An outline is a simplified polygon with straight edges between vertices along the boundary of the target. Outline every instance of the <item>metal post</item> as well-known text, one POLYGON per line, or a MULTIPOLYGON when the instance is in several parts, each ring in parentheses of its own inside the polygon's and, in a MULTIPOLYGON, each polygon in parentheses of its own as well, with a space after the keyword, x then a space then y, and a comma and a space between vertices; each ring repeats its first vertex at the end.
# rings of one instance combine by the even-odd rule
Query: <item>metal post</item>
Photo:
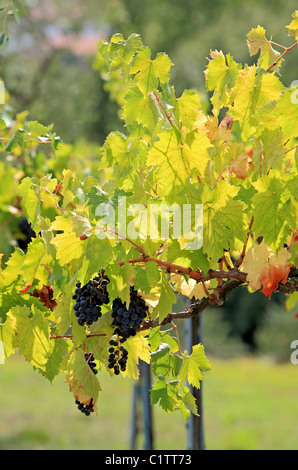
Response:
POLYGON ((138 409, 139 393, 140 389, 138 385, 134 384, 133 388, 132 403, 132 412, 131 423, 130 444, 130 450, 132 450, 136 449, 136 441, 139 430, 138 423, 138 409))
POLYGON ((142 394, 143 412, 144 436, 145 440, 144 441, 144 450, 153 450, 153 427, 152 408, 150 402, 151 378, 151 369, 150 364, 144 363, 146 362, 141 361, 140 366, 142 382, 141 387, 142 394))
MULTIPOLYGON (((199 416, 191 415, 186 424, 187 430, 187 450, 205 450, 203 418, 202 390, 202 382, 201 384, 201 388, 198 389, 188 384, 189 387, 196 400, 197 409, 199 416)), ((201 319, 201 314, 185 320, 185 344, 187 352, 190 354, 192 350, 192 346, 202 342, 201 319)))
POLYGON ((139 381, 134 385, 133 390, 132 415, 131 429, 130 448, 131 450, 135 450, 137 437, 140 432, 140 429, 143 429, 144 437, 144 450, 152 450, 154 437, 153 434, 153 425, 152 408, 150 402, 151 378, 151 365, 141 361, 139 367, 140 372, 139 381), (140 419, 138 411, 140 404, 142 407, 142 416, 143 426, 139 424, 140 419))

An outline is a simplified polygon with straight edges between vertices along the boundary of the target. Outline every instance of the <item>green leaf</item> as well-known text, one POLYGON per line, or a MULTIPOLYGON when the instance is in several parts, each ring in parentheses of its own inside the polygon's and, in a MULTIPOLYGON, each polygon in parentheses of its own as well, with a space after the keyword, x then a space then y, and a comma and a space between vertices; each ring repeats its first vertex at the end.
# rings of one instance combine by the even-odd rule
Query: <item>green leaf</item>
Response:
MULTIPOLYGON (((197 409, 196 401, 194 396, 193 396, 191 392, 187 386, 186 385, 181 393, 181 394, 184 405, 196 416, 199 416, 197 409)), ((188 417, 187 415, 186 418, 188 417)))
POLYGON ((107 238, 101 240, 97 239, 97 237, 93 235, 88 238, 84 243, 83 259, 82 266, 80 272, 79 279, 83 282, 87 281, 94 277, 98 273, 100 269, 104 269, 113 257, 114 252, 115 248, 115 242, 107 238))
POLYGON ((245 242, 248 225, 248 221, 245 212, 246 206, 243 202, 236 199, 235 198, 240 188, 228 184, 224 181, 219 181, 213 190, 205 188, 202 198, 203 208, 204 231, 203 238, 203 252, 216 263, 222 257, 224 249, 228 250, 234 247, 235 238, 245 242))
POLYGON ((138 333, 138 334, 127 339, 125 343, 125 347, 128 352, 128 357, 126 369, 123 373, 123 377, 128 377, 137 380, 139 377, 139 372, 138 367, 139 359, 149 364, 150 362, 150 350, 146 331, 144 331, 138 333))
POLYGON ((181 122, 183 126, 187 127, 189 130, 193 130, 196 119, 198 118, 200 106, 200 97, 197 91, 193 90, 184 90, 182 96, 177 99, 177 119, 181 122))
POLYGON ((42 136, 47 134, 48 133, 50 128, 49 126, 45 126, 37 121, 28 121, 30 122, 26 123, 26 129, 28 133, 30 133, 31 136, 37 138, 38 136, 42 136))
POLYGON ((176 297, 172 287, 169 283, 164 273, 162 273, 161 278, 162 282, 160 290, 160 298, 158 303, 154 310, 154 315, 159 317, 159 322, 163 322, 162 321, 172 310, 172 305, 176 303, 176 297))
POLYGON ((5 151, 9 152, 13 152, 17 147, 23 148, 24 142, 25 133, 23 129, 18 129, 17 131, 11 138, 7 144, 5 148, 5 151))
POLYGON ((155 404, 159 403, 163 410, 169 413, 173 412, 180 404, 181 400, 177 393, 180 386, 179 381, 174 381, 167 383, 163 380, 159 380, 152 386, 151 395, 151 404, 155 404))
POLYGON ((285 182, 280 177, 280 173, 276 170, 271 170, 270 174, 264 176, 258 181, 252 184, 258 192, 252 198, 254 220, 253 229, 256 237, 263 236, 267 244, 273 249, 281 248, 284 242, 291 231, 291 227, 295 227, 295 210, 288 199, 290 205, 288 210, 283 194, 287 191, 285 182))
POLYGON ((4 50, 8 45, 9 43, 9 37, 5 32, 1 34, 0 39, 0 51, 4 50))
POLYGON ((211 369, 210 364, 206 357, 204 348, 201 344, 197 344, 192 347, 192 352, 190 356, 184 357, 180 372, 180 379, 182 382, 187 379, 190 384, 197 388, 200 388, 200 383, 204 377, 202 373, 207 371, 211 369))
POLYGON ((153 131, 159 119, 163 118, 160 113, 154 102, 149 94, 144 96, 140 90, 137 86, 134 86, 129 88, 124 100, 122 117, 125 121, 127 126, 132 126, 136 124, 140 124, 146 127, 149 131, 153 131))
POLYGON ((21 269, 23 264, 25 255, 24 254, 22 250, 18 248, 14 251, 14 252, 10 257, 6 264, 6 267, 3 272, 4 282, 4 286, 8 286, 14 281, 21 275, 22 271, 21 269))
POLYGON ((235 62, 229 53, 226 57, 221 51, 213 51, 211 54, 212 59, 207 66, 205 73, 207 91, 214 91, 211 101, 214 107, 213 113, 217 115, 222 107, 228 105, 231 90, 234 86, 241 66, 235 62))
POLYGON ((4 359, 6 359, 11 356, 15 352, 14 343, 14 336, 12 326, 10 319, 7 319, 5 323, 1 324, 0 325, 0 341, 2 342, 4 349, 4 359))
POLYGON ((97 378, 96 378, 87 362, 85 360, 83 352, 80 350, 75 350, 70 353, 69 358, 67 363, 66 378, 65 379, 74 395, 75 399, 77 399, 82 403, 89 404, 92 397, 95 404, 98 398, 98 394, 101 389, 100 385, 97 378))
POLYGON ((39 268, 43 258, 46 253, 46 249, 44 241, 40 238, 34 238, 28 247, 21 270, 22 279, 24 282, 24 287, 27 285, 32 285, 36 274, 39 268))
POLYGON ((57 299, 57 305, 54 310, 53 315, 58 332, 59 335, 64 335, 70 329, 71 323, 75 319, 73 310, 74 300, 73 302, 72 297, 75 287, 71 284, 67 284, 64 288, 64 292, 57 299))
POLYGON ((106 275, 109 277, 110 281, 107 288, 111 300, 119 297, 124 302, 126 302, 127 306, 129 305, 130 293, 130 286, 135 275, 134 267, 130 263, 124 262, 123 266, 119 266, 119 263, 115 260, 107 265, 106 271, 106 275))
POLYGON ((19 348, 19 352, 25 357, 27 361, 32 363, 32 365, 43 370, 45 370, 51 348, 50 343, 50 336, 49 321, 44 318, 42 312, 32 306, 31 310, 26 306, 18 306, 10 308, 8 315, 12 323, 15 336, 15 346, 19 348))
POLYGON ((137 54, 130 69, 130 73, 135 75, 134 79, 144 96, 147 96, 149 92, 156 90, 160 84, 158 83, 165 84, 169 79, 170 67, 173 65, 166 53, 159 53, 154 60, 151 60, 151 54, 150 50, 147 46, 137 54))
POLYGON ((136 273, 135 282, 134 284, 136 289, 140 289, 143 293, 150 293, 153 284, 157 284, 160 278, 160 274, 156 262, 147 262, 145 268, 137 265, 135 269, 136 273))
POLYGON ((52 340, 51 344, 52 348, 47 362, 45 366, 45 370, 41 371, 42 375, 48 379, 52 383, 57 376, 59 375, 62 362, 68 353, 68 342, 64 339, 58 339, 52 340))

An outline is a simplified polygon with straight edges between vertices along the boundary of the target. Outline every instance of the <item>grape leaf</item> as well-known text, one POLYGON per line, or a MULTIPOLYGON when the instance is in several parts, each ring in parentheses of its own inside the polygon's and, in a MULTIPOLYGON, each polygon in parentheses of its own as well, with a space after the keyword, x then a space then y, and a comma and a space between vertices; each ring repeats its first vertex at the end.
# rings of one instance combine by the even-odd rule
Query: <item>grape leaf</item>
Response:
POLYGON ((136 274, 134 284, 135 288, 140 290, 145 293, 150 293, 153 283, 158 283, 160 278, 160 274, 156 262, 147 262, 145 268, 139 267, 141 266, 136 266, 135 270, 136 274))
POLYGON ((162 272, 161 277, 160 298, 158 303, 154 310, 153 315, 159 317, 159 323, 170 313, 172 309, 172 305, 176 303, 176 297, 171 286, 168 281, 164 273, 162 272))
POLYGON ((290 233, 291 227, 295 227, 294 212, 293 210, 286 210, 286 202, 283 198, 284 191, 286 191, 286 184, 279 176, 278 170, 271 170, 270 175, 266 175, 261 179, 252 184, 258 192, 251 199, 254 209, 254 231, 257 237, 259 236, 263 236, 268 244, 273 248, 279 248, 283 245, 286 235, 290 233))
POLYGON ((251 289, 255 291, 263 287, 261 291, 270 299, 272 293, 277 289, 279 282, 285 283, 289 274, 291 263, 288 261, 291 255, 286 248, 281 248, 277 254, 276 254, 270 249, 266 243, 262 242, 262 244, 251 247, 246 254, 243 269, 247 274, 247 280, 251 289))
POLYGON ((70 353, 67 364, 66 375, 65 379, 66 383, 68 383, 70 391, 74 394, 75 399, 79 401, 84 404, 89 404, 92 397, 95 404, 98 399, 98 395, 101 388, 99 383, 85 359, 82 350, 75 350, 70 353))
POLYGON ((180 372, 180 379, 182 382, 187 379, 190 384, 197 388, 200 388, 200 382, 204 379, 202 372, 205 372, 211 369, 210 363, 206 357, 204 348, 202 344, 197 344, 192 347, 192 352, 190 356, 184 357, 180 372))
POLYGON ((298 10, 296 10, 293 14, 292 16, 293 18, 292 22, 288 25, 285 27, 289 30, 288 32, 289 36, 295 36, 295 38, 298 42, 298 10))
POLYGON ((195 134, 191 143, 182 145, 174 130, 170 130, 159 134, 159 139, 148 152, 147 165, 157 167, 156 181, 162 192, 166 195, 174 189, 177 185, 182 186, 193 177, 199 176, 203 176, 209 161, 209 156, 208 149, 212 146, 206 134, 200 133, 195 134))
POLYGON ((128 352, 128 358, 127 362, 126 369, 123 373, 123 377, 127 377, 137 380, 139 377, 138 363, 140 359, 141 360, 149 364, 150 362, 150 349, 147 336, 147 331, 142 331, 144 332, 140 332, 135 336, 128 338, 125 343, 125 347, 128 352))
POLYGON ((159 403, 163 410, 169 413, 173 412, 178 407, 181 402, 181 397, 177 394, 180 387, 179 381, 175 380, 168 383, 160 379, 152 386, 151 393, 151 404, 155 404, 159 403))
POLYGON ((234 198, 237 195, 239 188, 230 185, 224 181, 219 181, 213 190, 206 188, 202 197, 204 218, 204 234, 203 251, 216 263, 222 256, 224 249, 228 250, 234 246, 235 237, 244 242, 247 231, 247 218, 245 214, 246 205, 241 201, 234 198))
POLYGON ((19 348, 19 352, 25 357, 27 361, 32 363, 32 365, 43 370, 45 370, 51 348, 50 343, 50 336, 49 321, 43 317, 42 312, 32 306, 31 309, 26 306, 17 306, 11 308, 8 315, 15 336, 14 345, 19 348))
POLYGON ((278 117, 282 127, 285 136, 289 139, 294 137, 298 137, 298 128, 297 124, 298 116, 298 108, 296 100, 293 99, 293 90, 287 89, 283 94, 281 98, 278 102, 273 112, 274 116, 278 117))
POLYGON ((28 250, 24 258, 22 266, 22 278, 25 285, 32 285, 37 272, 46 253, 46 249, 44 241, 40 238, 34 238, 28 247, 28 250))
MULTIPOLYGON (((263 68, 266 69, 276 61, 280 54, 272 48, 272 44, 268 41, 266 37, 266 33, 265 29, 259 26, 251 30, 247 35, 247 41, 249 52, 251 56, 256 55, 260 50, 260 56, 259 61, 263 68)), ((275 68, 279 67, 282 61, 281 59, 275 68)))
POLYGON ((73 259, 78 259, 82 256, 84 248, 83 243, 80 239, 74 232, 66 232, 57 235, 51 240, 51 244, 55 245, 57 252, 57 258, 60 262, 62 266, 70 263, 73 259))
POLYGON ((137 53, 130 69, 130 74, 135 74, 134 80, 145 97, 148 93, 158 88, 159 82, 164 84, 168 81, 170 69, 173 64, 169 58, 165 53, 158 53, 155 59, 151 61, 151 53, 149 48, 147 47, 137 53))

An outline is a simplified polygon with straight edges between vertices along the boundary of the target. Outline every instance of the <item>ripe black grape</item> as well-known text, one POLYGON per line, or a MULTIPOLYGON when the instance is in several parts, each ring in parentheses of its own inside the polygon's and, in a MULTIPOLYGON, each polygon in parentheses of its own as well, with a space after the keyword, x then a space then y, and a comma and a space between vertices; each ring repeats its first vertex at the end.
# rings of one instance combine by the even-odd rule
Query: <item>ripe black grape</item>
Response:
POLYGON ((138 295, 136 290, 131 286, 130 289, 130 300, 129 307, 126 306, 126 302, 122 302, 121 298, 117 298, 113 301, 112 308, 113 325, 115 325, 116 329, 114 333, 122 336, 123 342, 131 336, 134 336, 144 320, 148 313, 148 308, 144 300, 138 295))
POLYGON ((122 345, 130 336, 135 336, 143 321, 148 313, 148 308, 144 300, 138 295, 136 290, 132 287, 130 287, 130 301, 127 309, 126 302, 122 302, 121 298, 117 298, 113 301, 112 310, 113 325, 115 326, 114 335, 118 335, 118 341, 112 340, 109 342, 110 348, 109 347, 108 369, 114 369, 115 375, 119 375, 121 370, 123 373, 126 369, 128 356, 128 352, 122 345))
POLYGON ((98 320, 101 316, 101 305, 109 303, 109 298, 107 290, 107 286, 109 282, 109 278, 104 274, 104 270, 101 270, 97 276, 83 286, 82 287, 80 281, 77 282, 75 292, 72 298, 76 301, 73 308, 79 325, 82 326, 85 324, 89 326, 98 320))
POLYGON ((91 353, 84 353, 84 355, 85 359, 92 371, 95 375, 99 372, 98 371, 96 368, 96 365, 94 357, 95 356, 91 353))
POLYGON ((120 374, 120 369, 123 373, 126 369, 128 355, 128 351, 121 345, 120 347, 120 343, 112 340, 110 342, 109 354, 108 363, 108 368, 110 369, 114 369, 115 376, 120 374))
POLYGON ((21 249, 26 250, 31 242, 33 238, 36 238, 36 235, 27 219, 25 217, 20 220, 19 224, 19 228, 21 233, 18 237, 17 240, 18 245, 21 249))
POLYGON ((89 404, 84 404, 79 401, 80 400, 75 400, 75 404, 77 405, 78 410, 85 414, 86 416, 90 416, 91 413, 94 412, 94 405, 92 397, 89 404))

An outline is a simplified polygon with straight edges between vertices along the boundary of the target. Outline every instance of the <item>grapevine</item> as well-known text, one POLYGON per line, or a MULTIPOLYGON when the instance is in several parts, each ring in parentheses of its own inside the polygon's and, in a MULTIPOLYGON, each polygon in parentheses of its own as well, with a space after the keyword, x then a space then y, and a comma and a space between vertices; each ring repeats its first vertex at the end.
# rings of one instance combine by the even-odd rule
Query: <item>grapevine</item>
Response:
POLYGON ((186 384, 198 389, 211 367, 202 344, 194 344, 191 351, 184 351, 177 325, 183 319, 198 316, 209 306, 221 307, 235 288, 247 286, 252 294, 259 290, 269 299, 274 292, 287 294, 286 307, 289 312, 297 303, 298 282, 297 267, 297 206, 298 106, 293 97, 293 90, 282 83, 282 64, 288 55, 298 52, 297 10, 287 28, 293 42, 279 53, 263 28, 254 28, 247 35, 248 52, 257 58, 253 65, 243 65, 221 51, 211 51, 205 71, 206 92, 211 95, 209 113, 196 90, 186 90, 178 97, 171 83, 171 70, 174 65, 166 53, 153 55, 137 33, 125 39, 120 33, 99 44, 94 67, 106 82, 113 98, 119 101, 125 132, 110 132, 100 149, 81 160, 74 146, 68 157, 64 144, 51 127, 29 120, 25 112, 18 115, 13 123, 6 123, 7 108, 3 106, 0 123, 3 158, 0 169, 11 189, 11 196, 0 195, 1 227, 9 229, 16 226, 24 233, 20 242, 15 235, 8 251, 0 254, 0 340, 4 345, 5 361, 17 351, 51 383, 61 373, 78 408, 85 416, 96 415, 100 403, 101 371, 107 371, 115 381, 118 375, 138 381, 140 360, 151 364, 155 380, 151 392, 151 403, 160 405, 167 413, 179 411, 184 419, 198 414, 197 403, 186 384), (34 177, 25 171, 32 166, 32 155, 43 156, 43 166, 34 177), (183 311, 175 311, 177 296, 181 294, 188 299, 183 311))

